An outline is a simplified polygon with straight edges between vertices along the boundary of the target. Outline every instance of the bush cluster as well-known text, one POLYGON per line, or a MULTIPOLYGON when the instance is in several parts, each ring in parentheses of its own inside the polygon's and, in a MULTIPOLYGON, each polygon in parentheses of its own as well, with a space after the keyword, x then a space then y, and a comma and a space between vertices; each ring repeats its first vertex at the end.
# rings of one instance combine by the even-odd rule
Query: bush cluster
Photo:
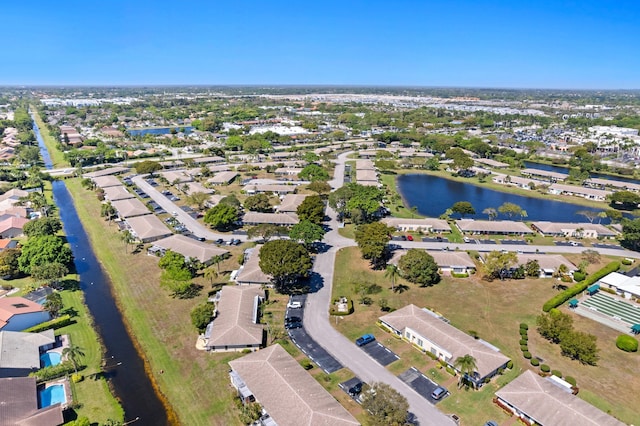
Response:
POLYGON ((554 376, 562 378, 562 374, 561 371, 557 370, 552 370, 552 375, 554 375, 554 376))
POLYGON ((546 312, 559 306, 571 298, 585 290, 589 286, 593 284, 603 277, 609 274, 609 273, 617 271, 620 267, 620 262, 615 261, 611 262, 603 268, 591 275, 582 281, 565 290, 548 300, 543 306, 543 311, 546 312))
POLYGON ((634 337, 624 334, 619 336, 616 340, 616 346, 620 349, 627 352, 636 352, 638 349, 638 341, 634 337))
POLYGON ((569 383, 573 386, 576 386, 577 384, 577 383, 576 379, 570 376, 568 376, 564 378, 565 381, 569 383))
POLYGON ((573 279, 577 282, 583 281, 586 278, 586 274, 585 273, 580 271, 577 271, 573 273, 573 279))
POLYGON ((538 359, 534 358, 533 357, 530 361, 531 365, 534 366, 538 366, 540 364, 538 359))
POLYGON ((51 329, 58 329, 74 323, 70 315, 62 315, 62 316, 38 325, 31 327, 23 331, 25 332, 37 333, 51 329))
POLYGON ((543 364, 539 366, 541 367, 540 368, 542 372, 549 373, 550 371, 550 367, 548 365, 544 364, 543 364))
POLYGON ((30 377, 35 377, 37 382, 49 381, 66 375, 74 371, 75 371, 74 367, 72 363, 67 361, 54 366, 49 366, 29 374, 30 377))
POLYGON ((532 357, 531 353, 527 351, 523 352, 523 354, 524 358, 529 359, 533 358, 532 357))

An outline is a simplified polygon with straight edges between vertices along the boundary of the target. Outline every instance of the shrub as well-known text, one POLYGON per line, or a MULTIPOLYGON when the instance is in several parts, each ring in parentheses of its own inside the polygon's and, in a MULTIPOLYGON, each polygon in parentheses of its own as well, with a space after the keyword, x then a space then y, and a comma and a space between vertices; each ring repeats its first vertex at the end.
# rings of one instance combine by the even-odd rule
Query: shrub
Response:
POLYGON ((300 364, 305 370, 309 370, 313 368, 313 365, 309 359, 305 358, 300 362, 300 364))
POLYGON ((571 298, 585 290, 589 286, 610 273, 617 271, 620 267, 620 263, 616 261, 610 263, 584 280, 565 290, 548 300, 543 306, 543 311, 547 313, 551 309, 559 306, 571 298))
POLYGON ((506 366, 508 369, 512 369, 513 367, 513 361, 510 360, 506 365, 506 366))
POLYGON ((544 364, 540 365, 541 372, 542 371, 546 373, 549 373, 550 371, 550 367, 547 365, 545 364, 544 364))
POLYGON ((504 370, 503 368, 499 368, 497 371, 497 374, 501 375, 504 374, 504 370))
POLYGON ((523 353, 523 357, 526 359, 531 359, 532 357, 531 353, 527 351, 524 351, 523 353))
POLYGON ((528 331, 525 329, 521 329, 520 332, 520 334, 523 338, 528 336, 528 331))
POLYGON ((634 337, 624 334, 619 336, 616 340, 616 344, 617 348, 627 352, 636 352, 638 349, 638 341, 634 337))
POLYGON ((622 260, 622 264, 627 266, 632 264, 634 262, 631 259, 625 258, 622 260))
POLYGON ((74 371, 75 369, 72 363, 68 361, 59 364, 54 366, 45 367, 37 371, 33 372, 28 375, 31 377, 35 377, 37 382, 40 382, 52 380, 56 378, 64 376, 74 371))
POLYGON ((528 341, 528 334, 522 334, 521 336, 521 340, 528 341))
POLYGON ((38 333, 50 329, 56 329, 64 327, 71 324, 75 323, 71 316, 67 314, 46 322, 37 325, 27 329, 23 332, 38 333))
POLYGON ((528 351, 528 345, 526 344, 521 344, 520 347, 521 351, 525 352, 528 351))
POLYGON ((577 282, 583 281, 586 277, 586 274, 582 272, 578 271, 577 271, 573 273, 573 279, 577 282))
POLYGON ((576 379, 570 376, 568 376, 564 378, 565 381, 569 383, 573 386, 576 386, 577 384, 576 379))
POLYGON ((526 339, 521 339, 519 342, 520 345, 523 346, 521 345, 526 345, 528 344, 528 340, 526 339))
POLYGON ((465 278, 469 277, 469 274, 467 273, 451 273, 451 276, 455 278, 465 278))
POLYGON ((561 371, 557 370, 552 370, 552 375, 554 375, 554 376, 562 378, 562 374, 561 371))
POLYGON ((528 324, 524 323, 520 323, 520 326, 519 326, 521 330, 528 330, 528 324))
POLYGON ((447 365, 445 368, 448 373, 453 376, 456 376, 457 374, 457 372, 451 367, 447 365))
POLYGON ((78 373, 75 373, 71 375, 71 379, 73 383, 77 383, 81 382, 84 378, 84 376, 78 373))
POLYGON ((533 357, 530 361, 531 365, 536 366, 538 366, 540 364, 538 359, 534 358, 533 357))

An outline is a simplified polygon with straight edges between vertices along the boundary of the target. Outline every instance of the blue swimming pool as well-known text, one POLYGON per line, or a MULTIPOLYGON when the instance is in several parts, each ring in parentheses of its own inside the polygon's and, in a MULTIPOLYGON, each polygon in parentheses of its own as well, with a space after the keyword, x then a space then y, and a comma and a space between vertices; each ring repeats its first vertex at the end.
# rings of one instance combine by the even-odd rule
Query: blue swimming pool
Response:
POLYGON ((66 403, 66 397, 65 390, 63 385, 59 384, 50 386, 40 391, 40 407, 42 408, 50 406, 59 403, 66 403))
POLYGON ((40 357, 42 364, 43 367, 53 366, 57 365, 61 363, 61 357, 60 353, 54 352, 47 352, 43 354, 40 357))

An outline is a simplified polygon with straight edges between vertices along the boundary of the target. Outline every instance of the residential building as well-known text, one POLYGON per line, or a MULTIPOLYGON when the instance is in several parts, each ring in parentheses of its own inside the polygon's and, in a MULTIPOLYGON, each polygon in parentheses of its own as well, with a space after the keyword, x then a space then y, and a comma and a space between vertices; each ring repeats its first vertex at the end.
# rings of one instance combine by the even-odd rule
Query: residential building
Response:
POLYGON ((613 238, 617 236, 618 232, 612 230, 600 224, 588 223, 567 223, 543 221, 537 221, 531 223, 532 228, 544 236, 581 238, 613 238))
MULTIPOLYGON (((476 264, 466 252, 450 251, 440 251, 434 250, 432 251, 426 250, 428 254, 433 257, 441 273, 445 273, 466 274, 476 270, 476 264)), ((389 261, 390 264, 397 265, 401 257, 408 252, 405 250, 396 250, 393 256, 389 261)))
POLYGON ((25 224, 30 220, 25 218, 12 216, 0 221, 0 237, 4 239, 16 238, 23 235, 23 228, 25 224))
POLYGON ((234 171, 222 171, 217 173, 211 178, 207 180, 207 183, 211 185, 225 185, 231 183, 239 174, 234 171))
POLYGON ((282 226, 291 226, 300 222, 296 213, 273 213, 251 212, 245 212, 242 219, 243 225, 247 225, 270 224, 282 226))
POLYGON ((522 222, 512 221, 484 221, 469 219, 456 220, 456 225, 462 233, 474 235, 516 235, 521 236, 534 234, 534 232, 522 222))
POLYGON ((616 272, 612 272, 599 280, 597 284, 603 288, 608 288, 616 291, 616 293, 628 299, 635 298, 640 298, 640 276, 634 276, 630 277, 626 275, 616 272))
POLYGON ((284 195, 296 192, 297 186, 295 185, 290 185, 280 184, 282 185, 274 184, 251 184, 243 187, 243 191, 248 194, 253 194, 270 192, 274 193, 278 195, 284 195))
POLYGON ((5 297, 0 299, 0 331, 21 331, 27 329, 50 319, 50 314, 40 305, 22 297, 5 297))
POLYGON ((415 232, 432 233, 436 233, 451 232, 451 228, 446 220, 436 219, 430 218, 416 219, 385 217, 380 221, 401 232, 407 232, 411 231, 415 232))
POLYGON ((112 206, 117 210, 118 216, 122 219, 126 219, 140 216, 149 215, 151 213, 148 207, 144 204, 137 198, 131 198, 127 199, 122 199, 111 202, 112 206))
POLYGON ((429 352, 445 362, 453 368, 457 358, 470 355, 475 359, 477 368, 468 378, 477 386, 481 387, 486 379, 495 376, 500 369, 504 369, 509 359, 496 348, 488 343, 470 336, 445 322, 444 318, 426 309, 422 309, 411 304, 379 318, 380 324, 394 334, 411 343, 425 352, 429 352))
POLYGON ((265 345, 266 336, 263 327, 259 322, 259 307, 265 297, 264 291, 259 286, 234 286, 230 285, 222 288, 215 298, 216 307, 213 320, 208 325, 202 338, 206 350, 213 351, 232 351, 257 350, 265 345))
POLYGON ((589 200, 600 201, 605 201, 609 195, 613 192, 609 191, 580 186, 559 184, 555 183, 550 185, 548 191, 550 194, 561 195, 568 195, 581 197, 589 200))
POLYGON ((521 175, 530 177, 552 183, 565 181, 568 177, 568 174, 532 168, 526 168, 521 171, 521 175))
POLYGON ((244 262, 235 276, 235 281, 239 284, 250 284, 271 285, 271 278, 268 274, 263 273, 259 265, 259 255, 262 245, 258 245, 256 246, 245 250, 244 255, 244 262))
POLYGON ((290 355, 278 344, 276 344, 238 359, 230 361, 232 383, 238 390, 243 389, 243 399, 248 399, 245 395, 249 392, 278 426, 352 426, 359 425, 358 421, 329 393, 290 355), (239 383, 245 386, 240 389, 239 383))
POLYGON ((506 163, 500 162, 492 159, 484 158, 476 158, 473 160, 477 163, 480 163, 493 168, 500 168, 498 169, 506 168, 510 167, 510 165, 506 163))
POLYGON ((148 215, 132 217, 127 218, 126 222, 129 227, 132 234, 136 239, 143 243, 149 243, 172 235, 172 232, 154 215, 148 214, 148 215))
POLYGON ((118 166, 114 167, 108 167, 104 169, 82 174, 84 178, 90 178, 92 179, 98 177, 110 175, 117 175, 128 172, 131 169, 127 167, 118 166))
POLYGON ((551 426, 623 426, 624 424, 613 417, 572 394, 571 389, 559 383, 557 379, 541 377, 529 369, 496 392, 497 403, 501 406, 512 412, 526 424, 532 425, 551 426))
POLYGON ((519 253, 517 256, 517 265, 525 265, 530 261, 537 261, 539 265, 539 278, 550 278, 554 276, 562 264, 565 265, 569 274, 571 274, 577 270, 577 267, 570 261, 563 256, 559 255, 532 253, 519 253))
POLYGON ((304 200, 308 195, 306 194, 287 194, 282 198, 281 203, 276 209, 279 213, 296 213, 298 206, 300 206, 304 200))
POLYGON ((186 260, 191 259, 196 259, 204 265, 209 265, 216 256, 225 257, 229 255, 229 251, 208 243, 199 241, 183 235, 176 234, 154 242, 153 246, 148 249, 148 253, 150 254, 163 256, 169 249, 184 256, 186 260))
POLYGON ((103 189, 110 187, 117 186, 122 186, 122 182, 115 176, 111 174, 106 175, 102 175, 91 178, 96 186, 103 189))
POLYGON ((38 393, 35 377, 15 377, 11 378, 0 378, 0 426, 55 426, 62 425, 64 421, 61 405, 59 403, 43 408, 38 408, 38 393))
POLYGON ((55 342, 54 330, 50 329, 40 333, 27 333, 15 331, 0 331, 0 378, 13 377, 26 377, 31 373, 41 368, 41 363, 40 356, 42 352, 52 347, 55 342))
POLYGON ((104 193, 105 199, 112 202, 115 201, 127 199, 134 198, 134 195, 126 189, 122 184, 118 186, 111 186, 104 189, 104 193))

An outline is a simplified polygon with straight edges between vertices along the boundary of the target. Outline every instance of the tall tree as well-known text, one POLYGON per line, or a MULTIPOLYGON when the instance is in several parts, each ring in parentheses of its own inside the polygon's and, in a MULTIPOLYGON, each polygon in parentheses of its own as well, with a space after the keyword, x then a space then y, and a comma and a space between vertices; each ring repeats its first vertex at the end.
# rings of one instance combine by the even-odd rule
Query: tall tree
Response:
POLYGON ((459 202, 455 202, 451 208, 452 212, 460 214, 460 215, 463 219, 465 215, 474 215, 476 212, 474 208, 470 202, 466 201, 457 201, 459 202))
POLYGON ((79 366, 80 359, 85 357, 84 349, 72 343, 67 347, 62 350, 62 355, 72 362, 74 368, 76 374, 79 366))
POLYGON ((401 257, 398 263, 398 267, 401 271, 402 277, 408 281, 423 287, 434 285, 440 281, 440 276, 438 273, 438 266, 433 257, 424 250, 418 249, 409 249, 406 254, 401 257))
POLYGON ((364 396, 362 404, 363 409, 368 413, 369 424, 373 426, 402 426, 406 424, 407 413, 409 406, 407 399, 386 383, 372 382, 369 389, 362 390, 364 396))
POLYGON ((453 365, 461 374, 459 382, 459 387, 465 383, 465 381, 468 383, 473 383, 468 379, 473 376, 475 371, 477 370, 477 363, 475 358, 471 354, 467 354, 461 357, 457 357, 454 361, 453 365))
POLYGON ((52 317, 56 318, 64 306, 60 293, 55 292, 48 295, 43 306, 44 309, 49 312, 52 317))
POLYGON ((570 315, 563 313, 556 309, 552 309, 548 314, 542 314, 538 316, 536 321, 539 333, 545 338, 554 343, 559 343, 565 334, 571 331, 573 327, 573 320, 570 315))
POLYGON ((514 216, 520 216, 522 212, 522 207, 514 203, 506 202, 499 206, 498 208, 498 212, 502 214, 507 215, 510 219, 514 216))
POLYGON ((204 217, 204 222, 219 230, 229 229, 234 223, 238 221, 238 212, 236 208, 227 204, 219 203, 219 204, 208 210, 204 217))
POLYGON ((308 250, 314 242, 319 241, 323 238, 325 233, 324 229, 320 226, 308 220, 304 220, 293 226, 289 232, 289 237, 294 240, 300 242, 305 245, 308 250))
POLYGON ((297 215, 301 221, 307 220, 315 224, 319 224, 323 221, 325 213, 325 205, 320 196, 315 195, 313 196, 307 196, 303 201, 297 208, 297 215))
POLYGON ((400 271, 396 265, 390 264, 388 264, 385 273, 385 278, 387 278, 391 280, 392 287, 392 291, 395 291, 395 287, 396 279, 400 277, 401 276, 400 271))
POLYGON ((355 240, 361 251, 363 258, 370 260, 374 268, 384 267, 386 263, 386 259, 389 253, 388 248, 388 243, 390 236, 394 229, 387 226, 383 223, 379 222, 375 222, 368 224, 364 224, 357 227, 355 234, 355 240))
POLYGON ((487 215, 489 220, 494 220, 497 218, 498 214, 497 210, 494 208, 487 208, 483 210, 483 214, 485 214, 487 215))
POLYGON ((513 252, 508 252, 492 251, 487 256, 485 260, 484 267, 487 276, 494 278, 504 278, 507 270, 517 264, 517 255, 513 252))
POLYGON ((188 195, 184 200, 191 206, 195 206, 201 212, 204 208, 205 203, 209 200, 210 196, 209 194, 200 191, 196 191, 188 195))
POLYGON ((264 244, 260 250, 259 268, 266 274, 270 275, 277 291, 281 293, 286 294, 295 290, 299 280, 308 276, 312 266, 311 258, 308 252, 303 245, 290 240, 273 240, 264 244))
POLYGON ((30 274, 33 267, 50 263, 58 263, 64 265, 68 265, 72 260, 72 253, 70 248, 66 245, 62 239, 56 236, 47 235, 29 238, 23 245, 21 254, 18 260, 20 269, 24 273, 30 274))
POLYGON ((35 219, 28 222, 24 225, 23 230, 24 234, 29 237, 33 237, 49 235, 55 235, 58 231, 62 229, 62 225, 59 219, 55 218, 43 217, 44 218, 35 219))
POLYGON ((298 175, 301 179, 313 182, 316 181, 328 181, 330 177, 327 171, 322 167, 313 163, 306 166, 302 169, 298 175))
POLYGON ((252 227, 247 230, 247 236, 251 239, 259 237, 265 242, 269 241, 272 237, 287 233, 287 229, 284 227, 272 224, 264 223, 252 227))
POLYGON ((247 210, 261 212, 272 212, 272 207, 269 201, 269 197, 265 194, 260 193, 255 195, 249 196, 244 202, 244 206, 247 210))

